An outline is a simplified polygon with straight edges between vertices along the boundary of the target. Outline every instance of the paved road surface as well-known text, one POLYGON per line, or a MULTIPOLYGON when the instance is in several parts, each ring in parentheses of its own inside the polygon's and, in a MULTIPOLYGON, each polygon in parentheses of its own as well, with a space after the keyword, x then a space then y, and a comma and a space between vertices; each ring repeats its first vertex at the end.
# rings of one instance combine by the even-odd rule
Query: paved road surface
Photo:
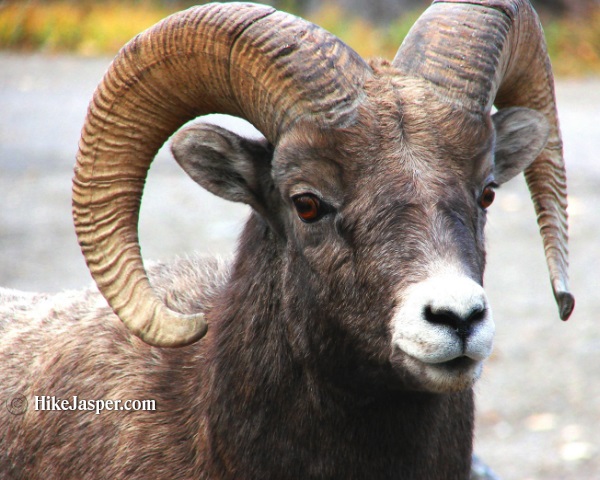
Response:
MULTIPOLYGON (((507 480, 552 479, 597 480, 600 475, 600 162, 600 79, 558 81, 557 92, 569 174, 572 287, 578 302, 572 319, 565 324, 559 322, 548 282, 541 244, 524 182, 520 177, 501 189, 491 212, 487 230, 489 261, 485 284, 493 306, 498 331, 495 351, 477 388, 478 410, 477 451, 507 480)), ((89 58, 0 55, 0 285, 19 289, 56 291, 80 286, 91 281, 83 262, 72 230, 70 214, 70 179, 79 133, 90 96, 110 60, 89 58)), ((166 151, 161 151, 151 172, 141 214, 141 242, 145 258, 166 258, 198 249, 223 254, 231 252, 247 210, 204 193, 179 170, 166 151)))

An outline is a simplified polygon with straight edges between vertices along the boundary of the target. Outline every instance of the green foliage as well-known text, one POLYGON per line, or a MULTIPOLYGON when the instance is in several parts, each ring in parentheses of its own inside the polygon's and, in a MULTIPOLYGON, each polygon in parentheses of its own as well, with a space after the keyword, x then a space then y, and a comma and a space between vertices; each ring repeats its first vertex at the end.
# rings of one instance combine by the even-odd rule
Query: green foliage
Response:
MULTIPOLYGON (((175 11, 203 2, 188 0, 133 0, 128 2, 113 0, 0 0, 0 49, 33 50, 51 52, 67 51, 86 55, 113 54, 133 36, 175 11)), ((579 75, 600 74, 600 6, 584 18, 547 18, 544 22, 549 51, 557 75, 579 75)), ((325 2, 321 8, 308 15, 308 19, 330 31, 348 44, 365 58, 379 56, 392 60, 399 45, 421 11, 414 11, 392 21, 386 26, 376 26, 363 19, 348 14, 335 5, 325 2)), ((297 0, 274 0, 269 2, 282 9, 298 13, 303 3, 297 0)))
POLYGON ((549 53, 553 66, 556 75, 580 76, 585 75, 600 74, 600 8, 597 8, 584 18, 551 19, 543 23, 549 53))
POLYGON ((76 2, 62 1, 46 2, 31 0, 27 1, 11 1, 0 3, 0 49, 38 50, 52 52, 66 51, 91 55, 107 53, 113 53, 136 34, 150 26, 169 14, 171 10, 157 6, 152 2, 96 2, 88 1, 76 2))

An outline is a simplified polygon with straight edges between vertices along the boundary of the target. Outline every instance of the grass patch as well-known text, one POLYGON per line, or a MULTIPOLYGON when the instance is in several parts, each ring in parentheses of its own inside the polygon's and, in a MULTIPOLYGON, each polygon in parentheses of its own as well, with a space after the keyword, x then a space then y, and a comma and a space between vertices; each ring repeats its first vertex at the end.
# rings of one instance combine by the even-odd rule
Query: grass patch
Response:
MULTIPOLYGON (((68 0, 43 1, 39 0, 0 0, 0 48, 23 51, 68 52, 87 55, 112 54, 137 34, 168 15, 189 5, 189 1, 171 2, 169 8, 157 0, 118 1, 68 0)), ((543 19, 550 56, 557 75, 570 76, 600 74, 600 6, 584 18, 574 19, 543 19)), ((402 40, 420 13, 415 11, 393 21, 387 26, 375 26, 360 18, 348 14, 334 5, 325 3, 321 8, 309 15, 308 19, 330 31, 349 45, 365 58, 379 56, 392 60, 402 40)))

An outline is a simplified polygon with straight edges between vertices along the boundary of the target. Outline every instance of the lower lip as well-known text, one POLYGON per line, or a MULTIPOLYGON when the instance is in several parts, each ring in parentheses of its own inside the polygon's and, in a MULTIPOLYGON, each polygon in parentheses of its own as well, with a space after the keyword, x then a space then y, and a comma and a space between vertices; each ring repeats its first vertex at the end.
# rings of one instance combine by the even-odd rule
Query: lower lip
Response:
POLYGON ((466 356, 462 356, 442 363, 430 364, 433 366, 442 368, 453 371, 460 370, 466 370, 471 368, 477 364, 478 362, 466 356))

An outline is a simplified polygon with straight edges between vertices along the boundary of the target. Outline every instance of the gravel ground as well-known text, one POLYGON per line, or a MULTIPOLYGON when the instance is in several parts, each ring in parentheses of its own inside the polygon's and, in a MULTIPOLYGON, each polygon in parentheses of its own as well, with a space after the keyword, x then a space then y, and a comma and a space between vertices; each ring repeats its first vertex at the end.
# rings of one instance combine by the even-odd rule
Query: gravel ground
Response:
MULTIPOLYGON (((597 322, 600 315, 600 190, 600 162, 591 159, 600 149, 600 78, 558 81, 557 94, 569 174, 572 289, 578 301, 570 322, 561 323, 552 297, 534 214, 523 179, 516 179, 501 189, 490 214, 487 232, 489 260, 485 286, 492 303, 497 326, 496 348, 477 387, 478 411, 476 450, 505 480, 558 479, 589 480, 600 478, 600 328, 597 322)), ((0 286, 29 290, 54 291, 78 287, 91 281, 74 238, 70 214, 70 178, 80 130, 89 99, 109 62, 107 58, 87 59, 65 56, 23 56, 0 53, 0 286)), ((140 231, 144 257, 163 259, 199 249, 225 255, 232 251, 247 210, 204 193, 179 170, 166 151, 161 151, 151 172, 141 216, 140 231)))

